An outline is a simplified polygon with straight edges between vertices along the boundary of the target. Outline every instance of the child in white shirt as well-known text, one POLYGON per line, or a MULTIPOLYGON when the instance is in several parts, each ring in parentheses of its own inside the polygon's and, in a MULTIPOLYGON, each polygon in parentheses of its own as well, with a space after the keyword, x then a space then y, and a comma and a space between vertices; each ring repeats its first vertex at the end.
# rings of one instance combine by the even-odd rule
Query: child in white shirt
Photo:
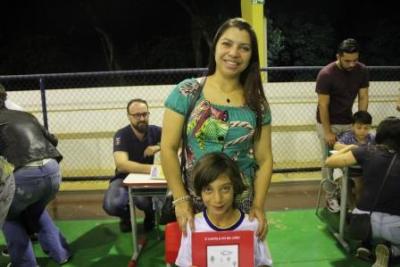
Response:
MULTIPOLYGON (((272 266, 272 259, 267 245, 257 237, 256 233, 258 226, 258 220, 250 221, 248 215, 236 208, 235 203, 235 197, 241 194, 245 188, 240 171, 236 163, 225 154, 220 152, 213 152, 206 155, 199 159, 193 169, 194 188, 197 195, 201 196, 203 202, 206 208, 201 212, 195 215, 194 223, 196 232, 228 231, 241 230, 250 230, 254 232, 254 266, 272 266)), ((192 250, 191 231, 189 226, 187 226, 187 236, 182 235, 180 248, 175 264, 181 267, 188 267, 192 266, 192 250)))

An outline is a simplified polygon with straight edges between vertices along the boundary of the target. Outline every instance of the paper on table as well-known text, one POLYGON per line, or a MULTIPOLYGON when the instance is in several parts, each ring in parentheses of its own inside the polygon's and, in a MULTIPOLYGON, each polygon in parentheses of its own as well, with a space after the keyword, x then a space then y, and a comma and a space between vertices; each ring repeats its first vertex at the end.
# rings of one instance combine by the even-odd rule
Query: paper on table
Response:
POLYGON ((160 186, 165 187, 167 183, 165 179, 151 179, 149 174, 131 173, 124 179, 124 184, 130 186, 134 185, 135 186, 156 186, 156 187, 160 186))
POLYGON ((150 179, 165 179, 165 178, 161 165, 155 164, 156 165, 152 165, 150 173, 150 179))

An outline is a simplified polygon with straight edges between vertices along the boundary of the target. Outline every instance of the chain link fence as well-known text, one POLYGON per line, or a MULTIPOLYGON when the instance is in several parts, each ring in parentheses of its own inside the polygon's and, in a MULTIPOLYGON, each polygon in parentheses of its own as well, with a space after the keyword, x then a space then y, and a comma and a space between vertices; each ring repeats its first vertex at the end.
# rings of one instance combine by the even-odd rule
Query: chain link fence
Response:
MULTIPOLYGON (((65 158, 61 164, 64 179, 106 179, 113 176, 115 168, 112 155, 112 137, 116 130, 123 127, 129 123, 126 114, 126 104, 130 99, 139 97, 148 100, 150 111, 150 124, 161 125, 164 109, 163 103, 176 83, 186 78, 203 76, 207 69, 169 69, 167 70, 148 70, 104 72, 56 74, 12 76, 0 76, 0 81, 7 89, 9 99, 35 115, 47 128, 59 137, 59 149, 65 158)), ((264 87, 272 112, 272 140, 274 159, 274 172, 281 172, 318 170, 320 166, 320 149, 315 130, 315 114, 317 102, 317 96, 315 92, 315 79, 320 67, 272 67, 262 70, 265 81, 264 87)), ((369 110, 374 119, 373 123, 375 127, 385 116, 396 115, 395 103, 400 87, 400 67, 369 67, 371 77, 369 110)))

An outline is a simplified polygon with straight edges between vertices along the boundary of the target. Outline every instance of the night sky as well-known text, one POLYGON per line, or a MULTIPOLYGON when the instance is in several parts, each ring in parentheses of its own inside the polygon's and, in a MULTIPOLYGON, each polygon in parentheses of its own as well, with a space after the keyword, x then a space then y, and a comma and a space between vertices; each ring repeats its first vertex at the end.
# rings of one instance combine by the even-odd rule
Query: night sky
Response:
MULTIPOLYGON (((1 1, 2 19, 0 26, 0 75, 17 74, 98 71, 114 69, 142 69, 192 67, 204 67, 206 62, 202 61, 196 66, 193 49, 192 38, 193 27, 203 27, 206 34, 211 38, 220 23, 229 17, 240 16, 240 0, 233 1, 219 0, 152 0, 87 0, 55 0, 11 1, 1 1), (108 43, 112 45, 113 65, 107 59, 110 54, 108 43), (186 3, 189 10, 185 9, 182 3, 186 3), (197 20, 200 24, 193 20, 192 14, 197 20)), ((266 15, 276 21, 283 17, 309 17, 310 20, 323 14, 327 15, 335 27, 335 38, 339 40, 355 34, 363 41, 379 38, 379 34, 368 35, 368 29, 385 18, 393 17, 393 24, 400 24, 392 1, 353 1, 335 0, 327 1, 307 0, 303 1, 281 0, 266 0, 266 15)), ((203 59, 207 58, 207 43, 203 40, 203 59)))

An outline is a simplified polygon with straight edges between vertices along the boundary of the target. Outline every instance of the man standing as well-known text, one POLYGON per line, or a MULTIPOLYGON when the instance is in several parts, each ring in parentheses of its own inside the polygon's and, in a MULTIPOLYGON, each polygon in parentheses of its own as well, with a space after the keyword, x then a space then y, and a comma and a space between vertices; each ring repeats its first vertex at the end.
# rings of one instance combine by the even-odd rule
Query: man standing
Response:
MULTIPOLYGON (((324 163, 329 151, 333 146, 336 141, 339 134, 351 129, 352 115, 352 108, 355 98, 358 97, 358 110, 367 111, 368 103, 369 74, 365 65, 359 62, 359 47, 356 40, 351 38, 343 40, 338 48, 335 61, 322 68, 317 76, 316 85, 316 91, 318 95, 318 103, 316 116, 317 122, 316 126, 318 137, 320 141, 322 154, 322 179, 328 179, 328 169, 324 167, 324 163)), ((339 206, 336 200, 331 201, 328 197, 328 208, 332 211, 339 211, 339 206)))
MULTIPOLYGON (((160 151, 159 143, 161 139, 161 128, 153 125, 149 125, 149 116, 148 105, 146 101, 142 99, 132 99, 127 105, 127 114, 130 124, 125 127, 118 130, 114 136, 113 143, 114 159, 116 167, 115 177, 111 179, 109 187, 106 192, 103 203, 103 208, 109 215, 120 217, 120 231, 127 232, 131 230, 129 207, 129 196, 127 188, 123 184, 123 179, 130 173, 149 173, 153 164, 155 154, 160 151)), ((145 231, 151 230, 154 226, 154 222, 155 216, 151 197, 135 197, 135 205, 145 213, 144 226, 145 231)))

